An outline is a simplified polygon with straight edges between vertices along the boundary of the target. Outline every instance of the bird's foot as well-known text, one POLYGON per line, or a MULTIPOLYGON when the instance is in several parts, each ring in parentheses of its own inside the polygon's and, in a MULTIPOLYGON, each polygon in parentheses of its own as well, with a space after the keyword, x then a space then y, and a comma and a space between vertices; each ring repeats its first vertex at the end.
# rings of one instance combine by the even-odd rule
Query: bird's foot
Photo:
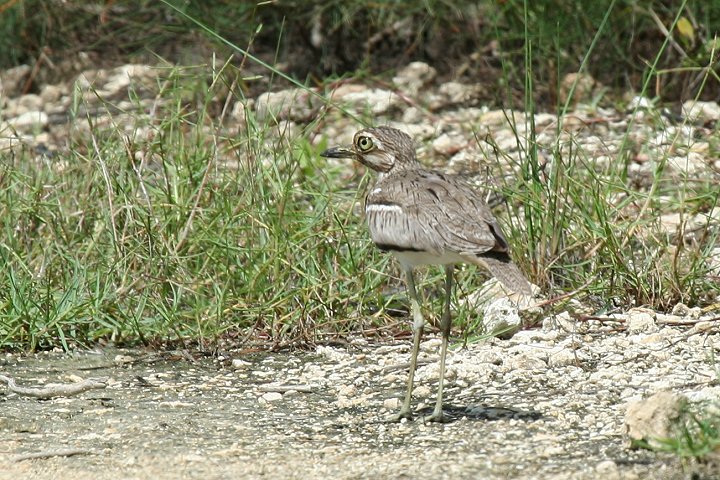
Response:
POLYGON ((442 410, 435 410, 432 414, 423 418, 423 422, 427 423, 428 422, 442 423, 446 423, 450 421, 448 417, 444 415, 442 410))
POLYGON ((385 420, 384 419, 385 423, 398 423, 403 419, 412 420, 412 415, 410 410, 401 410, 399 413, 388 416, 385 420))

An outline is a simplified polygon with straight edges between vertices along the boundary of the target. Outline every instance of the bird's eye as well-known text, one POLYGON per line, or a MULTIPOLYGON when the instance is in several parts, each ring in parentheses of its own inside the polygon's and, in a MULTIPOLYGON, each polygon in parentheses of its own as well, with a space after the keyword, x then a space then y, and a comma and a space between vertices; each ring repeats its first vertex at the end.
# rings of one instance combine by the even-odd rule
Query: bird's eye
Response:
POLYGON ((362 136, 358 138, 357 142, 357 146, 360 151, 365 152, 366 152, 373 148, 373 142, 371 138, 366 136, 362 136))

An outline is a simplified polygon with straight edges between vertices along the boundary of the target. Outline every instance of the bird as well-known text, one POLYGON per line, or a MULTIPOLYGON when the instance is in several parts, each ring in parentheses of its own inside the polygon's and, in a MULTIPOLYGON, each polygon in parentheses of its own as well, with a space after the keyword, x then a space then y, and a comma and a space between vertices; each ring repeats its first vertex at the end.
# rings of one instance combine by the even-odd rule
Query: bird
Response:
POLYGON ((363 129, 354 134, 352 145, 332 147, 319 154, 326 158, 355 160, 377 173, 377 179, 365 198, 365 216, 371 239, 380 250, 389 252, 397 258, 403 270, 413 318, 413 341, 405 399, 398 413, 387 418, 387 422, 397 422, 403 419, 412 419, 411 402, 417 359, 425 322, 417 295, 414 277, 414 267, 422 265, 443 265, 445 272, 444 309, 439 326, 442 336, 437 396, 433 412, 423 420, 433 422, 446 422, 447 418, 442 409, 446 354, 451 327, 450 305, 453 282, 454 264, 467 263, 483 267, 496 277, 503 286, 519 295, 532 296, 530 283, 509 257, 509 245, 489 207, 477 191, 459 178, 424 168, 417 159, 414 140, 403 131, 387 126, 363 129))

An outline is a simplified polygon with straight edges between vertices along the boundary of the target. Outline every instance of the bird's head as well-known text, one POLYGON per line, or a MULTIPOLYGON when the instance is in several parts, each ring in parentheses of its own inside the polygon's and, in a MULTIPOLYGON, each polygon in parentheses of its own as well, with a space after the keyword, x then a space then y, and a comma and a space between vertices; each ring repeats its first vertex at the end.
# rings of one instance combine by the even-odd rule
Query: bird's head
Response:
POLYGON ((364 129, 357 132, 354 136, 352 145, 335 147, 328 149, 319 155, 328 158, 349 158, 354 159, 374 170, 381 173, 388 173, 394 170, 400 170, 417 162, 415 154, 415 146, 410 136, 403 132, 394 128, 385 126, 381 127, 364 129))

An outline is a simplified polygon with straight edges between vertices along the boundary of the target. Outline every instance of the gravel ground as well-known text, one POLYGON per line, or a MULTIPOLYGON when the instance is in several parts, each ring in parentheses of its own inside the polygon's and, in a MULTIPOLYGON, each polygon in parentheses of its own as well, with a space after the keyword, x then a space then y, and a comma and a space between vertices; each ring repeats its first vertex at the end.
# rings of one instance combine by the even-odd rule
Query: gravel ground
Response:
MULTIPOLYGON (((662 326, 662 320, 646 323, 642 331, 618 333, 603 325, 588 325, 584 334, 566 332, 560 322, 548 320, 542 329, 521 331, 509 340, 491 340, 452 350, 449 355, 445 409, 453 420, 446 424, 425 424, 420 420, 385 425, 381 420, 398 407, 407 373, 409 343, 376 346, 358 339, 346 348, 320 347, 315 351, 189 361, 187 356, 130 351, 107 351, 69 355, 49 353, 28 357, 8 355, 2 360, 2 372, 24 385, 107 376, 107 388, 67 398, 36 400, 10 393, 0 396, 0 478, 106 478, 215 478, 403 478, 634 479, 717 478, 708 465, 683 470, 675 457, 627 448, 624 420, 627 404, 657 391, 672 390, 696 401, 717 399, 720 393, 711 354, 720 337, 710 322, 694 323, 693 327, 662 326), (81 455, 16 461, 21 454, 79 448, 81 455)), ((418 412, 429 412, 437 382, 438 337, 423 342, 414 404, 418 412)))

